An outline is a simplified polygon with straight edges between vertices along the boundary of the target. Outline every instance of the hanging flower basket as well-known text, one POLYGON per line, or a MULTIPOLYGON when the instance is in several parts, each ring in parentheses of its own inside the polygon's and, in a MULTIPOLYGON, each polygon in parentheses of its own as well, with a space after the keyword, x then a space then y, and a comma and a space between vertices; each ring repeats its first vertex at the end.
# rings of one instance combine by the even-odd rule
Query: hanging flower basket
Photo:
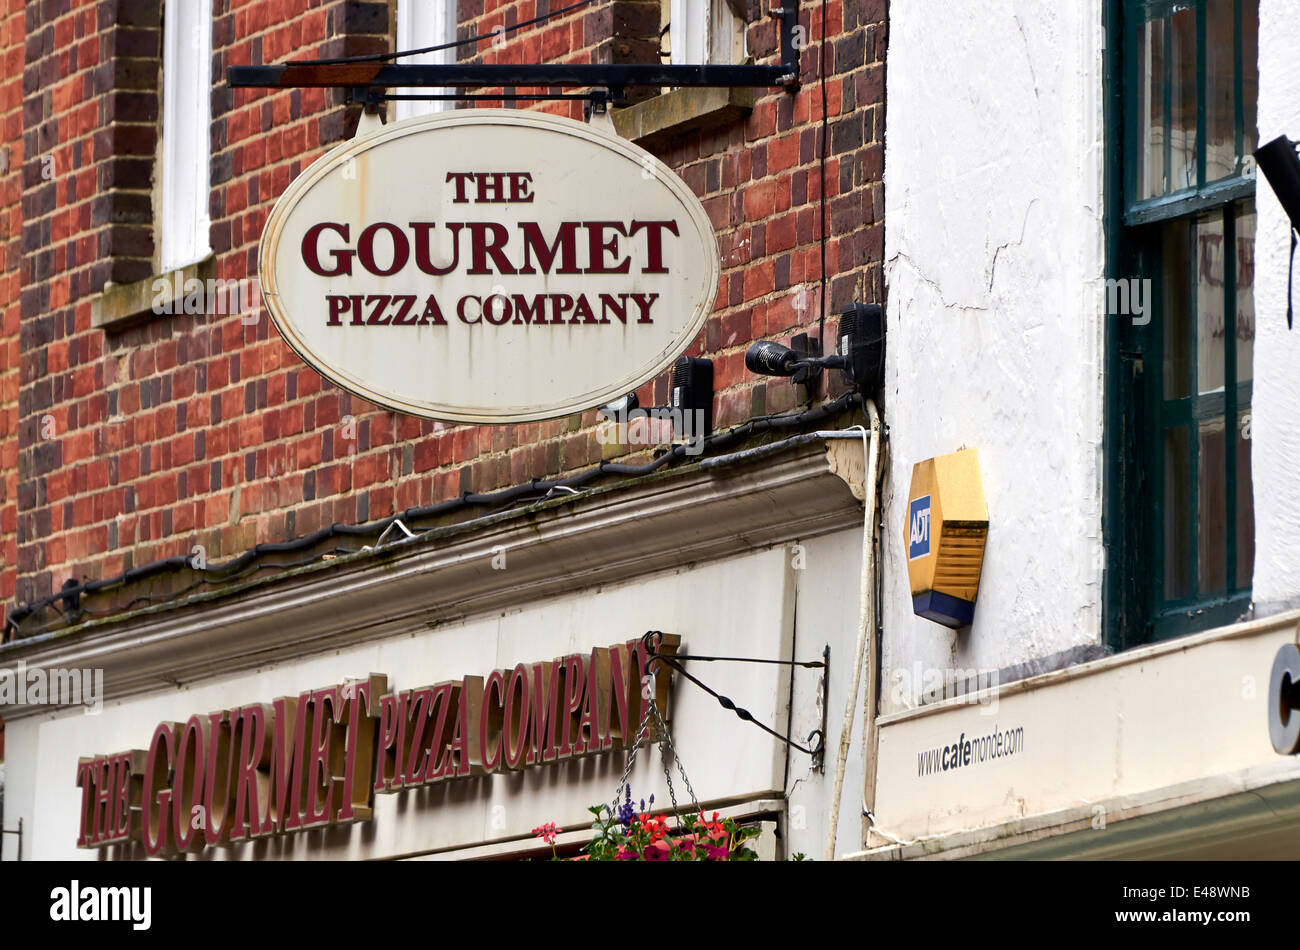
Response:
MULTIPOLYGON (((551 846, 552 860, 731 861, 757 860, 757 853, 745 843, 762 832, 756 827, 741 827, 733 818, 721 818, 715 811, 710 819, 705 816, 674 747, 671 734, 650 690, 650 664, 655 657, 652 631, 643 638, 653 659, 647 665, 644 678, 646 707, 612 803, 591 806, 588 810, 595 816, 593 840, 576 856, 561 859, 554 848, 560 829, 552 822, 533 829, 531 833, 551 846), (645 799, 634 807, 628 779, 641 747, 658 744, 677 830, 670 830, 666 816, 650 815, 645 799), (692 809, 683 815, 679 809, 669 762, 674 763, 691 802, 692 809)), ((651 795, 648 803, 653 806, 655 797, 651 795)))
MULTIPOLYGON (((606 803, 589 808, 596 820, 592 827, 596 834, 581 854, 567 860, 615 861, 626 860, 655 861, 738 861, 755 860, 758 854, 745 843, 760 834, 759 828, 739 826, 732 818, 720 818, 716 811, 710 820, 702 812, 680 818, 678 834, 672 832, 665 817, 648 814, 645 800, 633 806, 630 786, 624 786, 625 800, 616 810, 606 803)), ((552 860, 566 860, 556 855, 554 844, 559 830, 553 822, 533 829, 533 834, 552 846, 552 860)))

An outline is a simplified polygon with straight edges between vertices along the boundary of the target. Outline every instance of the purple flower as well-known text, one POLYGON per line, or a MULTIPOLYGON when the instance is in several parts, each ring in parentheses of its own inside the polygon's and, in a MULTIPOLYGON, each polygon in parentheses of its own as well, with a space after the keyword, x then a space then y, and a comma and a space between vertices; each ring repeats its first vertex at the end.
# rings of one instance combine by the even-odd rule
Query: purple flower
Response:
POLYGON ((630 785, 625 785, 625 800, 618 808, 616 817, 620 824, 626 828, 630 826, 637 812, 631 800, 631 796, 630 785))

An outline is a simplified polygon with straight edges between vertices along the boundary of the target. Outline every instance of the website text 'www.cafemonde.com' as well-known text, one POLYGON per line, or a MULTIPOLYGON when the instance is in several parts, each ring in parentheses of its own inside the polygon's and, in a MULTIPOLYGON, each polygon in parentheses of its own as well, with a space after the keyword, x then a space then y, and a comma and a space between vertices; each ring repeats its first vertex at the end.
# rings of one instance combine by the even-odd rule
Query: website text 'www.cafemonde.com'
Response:
POLYGON ((1024 727, 1018 727, 1003 731, 995 724, 990 733, 969 738, 963 732, 953 744, 918 752, 918 775, 923 776, 975 764, 1016 754, 1024 750, 1024 727))

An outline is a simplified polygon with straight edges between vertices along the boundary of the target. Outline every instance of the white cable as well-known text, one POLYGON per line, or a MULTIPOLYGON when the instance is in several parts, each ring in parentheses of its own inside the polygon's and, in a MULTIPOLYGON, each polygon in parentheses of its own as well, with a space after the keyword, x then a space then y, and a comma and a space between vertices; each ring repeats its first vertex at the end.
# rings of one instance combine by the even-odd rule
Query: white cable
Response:
POLYGON ((870 421, 870 441, 867 429, 860 426, 851 427, 861 430, 864 447, 864 516, 859 623, 859 628, 855 655, 853 685, 846 704, 844 723, 841 730, 829 824, 826 854, 826 860, 834 861, 841 798, 847 760, 851 743, 854 714, 861 682, 868 634, 874 627, 874 571, 873 552, 876 493, 876 471, 878 463, 880 424, 878 412, 873 401, 866 398, 863 403, 870 421))

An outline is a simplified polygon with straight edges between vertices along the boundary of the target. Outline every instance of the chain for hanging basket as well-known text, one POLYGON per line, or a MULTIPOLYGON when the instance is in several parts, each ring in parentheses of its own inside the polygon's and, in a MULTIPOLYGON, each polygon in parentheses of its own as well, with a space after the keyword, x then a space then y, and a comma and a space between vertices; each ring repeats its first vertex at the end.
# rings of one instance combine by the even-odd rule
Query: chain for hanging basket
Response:
MULTIPOLYGON (((668 760, 670 755, 692 800, 693 815, 698 815, 701 810, 693 788, 672 742, 671 734, 655 702, 653 686, 646 693, 646 707, 634 741, 630 749, 623 774, 614 796, 612 814, 618 814, 619 796, 627 786, 629 777, 640 747, 658 742, 666 780, 674 815, 679 831, 684 830, 668 760), (652 737, 648 730, 652 717, 657 736, 652 737)), ((645 677, 651 677, 647 669, 645 677)))

